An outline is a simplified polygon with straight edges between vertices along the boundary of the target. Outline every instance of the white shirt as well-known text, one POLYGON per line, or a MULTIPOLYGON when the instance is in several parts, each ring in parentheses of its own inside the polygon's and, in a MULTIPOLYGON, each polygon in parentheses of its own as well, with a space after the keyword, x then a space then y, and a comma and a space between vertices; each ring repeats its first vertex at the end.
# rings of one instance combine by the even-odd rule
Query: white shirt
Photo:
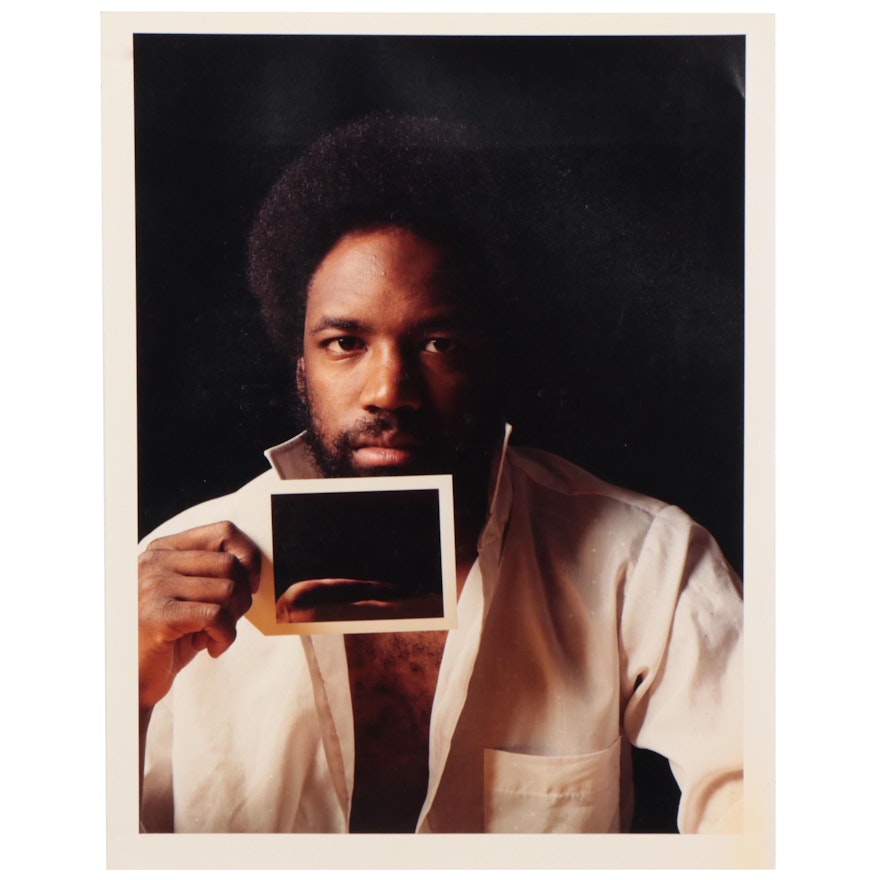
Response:
MULTIPOLYGON (((630 743, 667 756, 681 791, 680 831, 740 831, 742 768, 742 604, 740 583, 709 534, 678 509, 609 485, 549 453, 510 448, 502 459, 489 518, 478 543, 479 555, 463 587, 458 604, 459 625, 446 640, 431 717, 428 792, 416 829, 420 832, 615 832, 627 829, 631 810, 630 743)), ((148 736, 142 819, 146 830, 193 832, 346 832, 354 777, 354 726, 343 635, 266 637, 242 618, 235 643, 217 660, 202 652, 178 676, 169 695, 155 707, 148 736)), ((316 476, 299 437, 266 452, 274 467, 234 494, 190 508, 144 540, 225 518, 248 532, 246 494, 266 491, 275 480, 316 476)))

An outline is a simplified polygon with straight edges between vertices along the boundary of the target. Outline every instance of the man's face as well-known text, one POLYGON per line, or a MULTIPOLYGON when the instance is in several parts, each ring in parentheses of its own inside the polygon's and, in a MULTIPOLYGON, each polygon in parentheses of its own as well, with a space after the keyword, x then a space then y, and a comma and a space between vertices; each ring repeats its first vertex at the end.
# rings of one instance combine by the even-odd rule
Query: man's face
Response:
POLYGON ((441 250, 410 232, 397 227, 347 234, 328 252, 310 282, 305 319, 303 355, 298 364, 298 386, 310 412, 311 424, 307 437, 318 466, 328 477, 472 471, 475 461, 484 461, 499 426, 497 400, 493 402, 494 376, 490 345, 467 312, 452 275, 445 270, 441 250))

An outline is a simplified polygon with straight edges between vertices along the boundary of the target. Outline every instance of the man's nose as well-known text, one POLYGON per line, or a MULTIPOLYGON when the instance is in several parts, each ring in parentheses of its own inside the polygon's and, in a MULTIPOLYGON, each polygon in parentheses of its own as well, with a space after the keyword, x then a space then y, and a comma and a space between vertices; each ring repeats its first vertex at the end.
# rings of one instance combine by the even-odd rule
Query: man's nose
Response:
POLYGON ((396 350, 373 350, 366 364, 366 375, 361 394, 361 404, 363 408, 372 411, 381 410, 392 411, 405 408, 418 409, 421 403, 418 379, 415 368, 403 352, 396 350))

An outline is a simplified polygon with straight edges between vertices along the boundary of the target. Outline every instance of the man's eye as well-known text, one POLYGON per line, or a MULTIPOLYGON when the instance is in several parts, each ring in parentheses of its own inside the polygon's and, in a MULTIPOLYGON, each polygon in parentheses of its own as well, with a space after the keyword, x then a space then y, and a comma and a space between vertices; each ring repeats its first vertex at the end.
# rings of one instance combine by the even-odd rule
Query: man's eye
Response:
POLYGON ((447 337, 434 337, 427 340, 424 347, 425 351, 432 354, 448 354, 456 351, 459 347, 458 342, 454 339, 447 337))
POLYGON ((324 346, 333 353, 340 354, 350 353, 358 350, 363 347, 363 343, 359 338, 351 336, 344 336, 331 339, 324 346))

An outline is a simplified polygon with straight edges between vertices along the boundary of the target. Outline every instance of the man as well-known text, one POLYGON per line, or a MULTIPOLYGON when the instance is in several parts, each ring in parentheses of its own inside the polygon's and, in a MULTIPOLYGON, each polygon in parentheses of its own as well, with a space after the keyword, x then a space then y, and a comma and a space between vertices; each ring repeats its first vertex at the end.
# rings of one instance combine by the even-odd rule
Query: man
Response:
POLYGON ((504 291, 510 279, 502 226, 493 222, 492 176, 462 131, 428 120, 371 119, 331 133, 286 172, 267 199, 251 236, 251 279, 272 337, 288 354, 309 425, 304 434, 266 452, 273 468, 237 493, 187 510, 148 537, 140 561, 140 693, 142 738, 148 739, 142 813, 146 830, 225 831, 615 832, 628 830, 631 811, 630 745, 643 746, 668 757, 682 791, 679 826, 682 831, 737 830, 741 787, 741 589, 710 536, 675 508, 608 485, 548 453, 510 448, 503 419, 504 291), (243 619, 259 577, 260 553, 249 537, 252 500, 281 479, 450 472, 454 479, 458 628, 447 632, 265 637, 243 619))

